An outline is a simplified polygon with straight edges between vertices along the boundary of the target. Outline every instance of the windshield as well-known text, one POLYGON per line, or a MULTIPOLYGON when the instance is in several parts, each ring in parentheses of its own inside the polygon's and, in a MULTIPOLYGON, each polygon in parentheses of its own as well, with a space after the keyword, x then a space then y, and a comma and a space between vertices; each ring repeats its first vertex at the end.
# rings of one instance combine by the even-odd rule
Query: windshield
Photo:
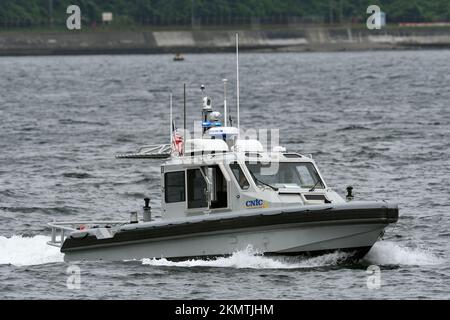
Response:
POLYGON ((289 187, 314 188, 324 188, 324 185, 319 176, 313 164, 308 162, 300 163, 295 163, 279 162, 278 171, 275 164, 273 168, 271 168, 271 164, 261 163, 252 163, 246 162, 246 165, 250 172, 254 180, 257 185, 267 185, 278 188, 289 187))

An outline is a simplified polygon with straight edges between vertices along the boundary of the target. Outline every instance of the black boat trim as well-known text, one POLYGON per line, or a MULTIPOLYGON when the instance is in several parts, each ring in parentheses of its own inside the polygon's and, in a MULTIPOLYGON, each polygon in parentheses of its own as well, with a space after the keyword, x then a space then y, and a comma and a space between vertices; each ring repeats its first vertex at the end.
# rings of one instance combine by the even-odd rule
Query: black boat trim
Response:
MULTIPOLYGON (((327 254, 341 252, 346 254, 342 258, 338 259, 338 263, 342 263, 353 262, 357 261, 361 259, 369 252, 372 247, 370 246, 365 246, 361 247, 339 248, 334 249, 318 250, 311 251, 291 252, 282 253, 274 252, 266 252, 262 254, 262 256, 273 257, 295 257, 308 258, 315 257, 327 254)), ((220 258, 224 258, 229 257, 233 254, 219 254, 217 255, 200 255, 194 256, 172 257, 165 257, 166 260, 175 262, 191 260, 214 260, 220 258)))
POLYGON ((196 234, 207 234, 217 232, 231 232, 243 229, 249 229, 269 227, 281 227, 289 225, 318 223, 337 224, 353 224, 357 223, 366 224, 387 224, 396 222, 398 219, 398 207, 385 204, 378 204, 365 207, 355 206, 327 207, 316 210, 286 210, 276 214, 266 215, 263 213, 241 216, 232 216, 229 218, 207 219, 194 222, 189 222, 173 224, 169 223, 164 225, 143 227, 132 229, 126 229, 118 231, 112 238, 99 239, 92 234, 82 239, 68 237, 64 242, 60 252, 64 253, 77 250, 88 249, 100 246, 106 246, 130 244, 134 242, 153 241, 160 239, 188 236, 192 236, 196 234))

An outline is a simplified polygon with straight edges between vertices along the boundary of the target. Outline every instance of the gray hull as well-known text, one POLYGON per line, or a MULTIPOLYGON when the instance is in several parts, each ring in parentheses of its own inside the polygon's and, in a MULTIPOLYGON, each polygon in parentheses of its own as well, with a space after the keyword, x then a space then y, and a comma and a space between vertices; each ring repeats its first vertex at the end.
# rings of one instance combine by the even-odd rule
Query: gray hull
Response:
POLYGON ((195 257, 208 257, 228 255, 247 248, 250 244, 256 252, 267 254, 292 255, 311 254, 336 250, 353 251, 358 258, 365 254, 379 238, 388 224, 398 221, 398 210, 396 206, 390 206, 385 203, 350 204, 327 206, 313 206, 280 210, 265 210, 237 215, 218 215, 192 221, 180 221, 169 223, 142 223, 124 226, 111 238, 101 239, 89 234, 84 237, 67 238, 61 250, 65 255, 65 260, 126 260, 148 258, 187 259, 195 257))

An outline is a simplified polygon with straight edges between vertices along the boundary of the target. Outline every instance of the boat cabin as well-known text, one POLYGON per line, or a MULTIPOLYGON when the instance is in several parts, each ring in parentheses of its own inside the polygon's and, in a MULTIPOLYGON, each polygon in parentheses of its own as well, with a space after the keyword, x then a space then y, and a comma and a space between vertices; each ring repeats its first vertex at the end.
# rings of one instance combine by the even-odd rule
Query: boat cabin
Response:
MULTIPOLYGON (((268 150, 257 139, 240 139, 238 128, 227 125, 227 121, 221 122, 221 113, 213 111, 211 99, 205 95, 203 99, 202 118, 202 131, 199 138, 186 139, 171 128, 171 145, 149 146, 143 147, 136 153, 117 156, 121 158, 169 158, 161 165, 162 219, 182 219, 187 217, 218 213, 235 212, 257 209, 267 209, 303 205, 335 203, 344 203, 343 199, 327 186, 312 157, 286 151, 281 145, 268 150)), ((224 101, 224 113, 226 114, 226 101, 224 101)))
MULTIPOLYGON (((220 213, 221 212, 271 208, 303 204, 321 204, 335 202, 340 202, 341 198, 328 188, 314 162, 311 158, 295 153, 290 153, 277 151, 265 152, 259 142, 255 140, 237 140, 234 146, 240 150, 226 150, 227 144, 221 140, 198 139, 192 142, 192 148, 186 148, 186 156, 172 158, 161 166, 162 196, 163 219, 173 219, 196 215, 220 213), (201 152, 201 143, 204 143, 205 151, 201 152), (213 145, 218 147, 215 151, 213 145)), ((187 146, 191 141, 187 140, 187 146)))

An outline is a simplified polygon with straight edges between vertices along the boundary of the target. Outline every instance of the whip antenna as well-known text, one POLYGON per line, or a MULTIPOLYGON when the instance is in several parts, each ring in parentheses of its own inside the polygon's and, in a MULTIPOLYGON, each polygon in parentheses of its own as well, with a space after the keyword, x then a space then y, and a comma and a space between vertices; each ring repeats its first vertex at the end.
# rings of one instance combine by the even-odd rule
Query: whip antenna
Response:
POLYGON ((226 87, 227 83, 227 79, 223 79, 224 89, 224 126, 227 127, 227 89, 226 87))
POLYGON ((239 36, 237 32, 236 34, 236 73, 237 79, 236 83, 237 89, 236 87, 237 93, 236 91, 237 101, 237 122, 238 136, 239 138, 240 121, 239 106, 240 102, 239 93, 239 36))
POLYGON ((183 156, 185 155, 186 137, 186 130, 187 126, 186 121, 186 83, 184 83, 183 86, 183 113, 184 123, 183 140, 183 156))
POLYGON ((173 140, 173 136, 174 132, 173 123, 172 106, 172 94, 171 92, 169 97, 170 103, 169 101, 170 109, 170 125, 169 123, 170 129, 170 143, 172 146, 173 140))

